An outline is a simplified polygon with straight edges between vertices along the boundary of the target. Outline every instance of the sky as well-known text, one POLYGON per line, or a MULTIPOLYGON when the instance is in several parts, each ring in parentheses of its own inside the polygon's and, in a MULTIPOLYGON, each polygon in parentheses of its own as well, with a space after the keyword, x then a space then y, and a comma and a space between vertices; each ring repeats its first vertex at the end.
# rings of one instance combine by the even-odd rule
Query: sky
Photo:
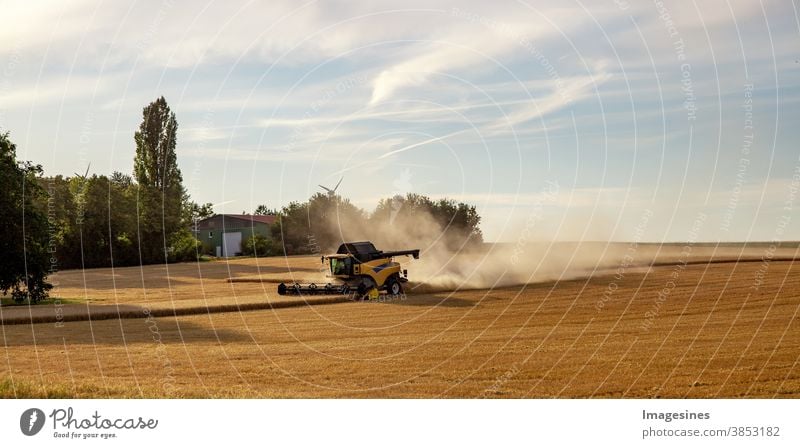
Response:
POLYGON ((164 95, 179 122, 177 153, 185 184, 194 201, 215 204, 216 213, 252 212, 259 203, 278 208, 342 181, 338 192, 369 211, 382 198, 413 193, 468 202, 478 207, 486 241, 570 239, 636 241, 743 241, 800 240, 800 23, 796 1, 737 0, 676 2, 644 1, 404 1, 334 2, 140 1, 136 2, 0 0, 0 127, 17 145, 19 158, 41 163, 48 174, 132 172, 135 134, 145 105, 164 95))

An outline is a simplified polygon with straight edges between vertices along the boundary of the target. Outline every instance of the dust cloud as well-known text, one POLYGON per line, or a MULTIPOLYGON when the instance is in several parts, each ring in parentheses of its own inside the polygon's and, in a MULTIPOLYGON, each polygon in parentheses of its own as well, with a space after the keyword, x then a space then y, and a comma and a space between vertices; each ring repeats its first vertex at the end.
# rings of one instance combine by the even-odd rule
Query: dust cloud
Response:
POLYGON ((403 210, 401 205, 390 217, 377 221, 349 220, 334 212, 329 214, 329 224, 339 232, 340 241, 372 241, 379 250, 389 251, 411 249, 421 249, 420 259, 415 260, 408 256, 396 258, 409 273, 408 292, 428 292, 467 289, 485 289, 584 277, 615 268, 625 256, 626 248, 624 244, 601 242, 603 235, 593 234, 590 241, 550 241, 534 235, 536 229, 522 227, 517 240, 507 243, 483 243, 448 223, 441 223, 425 210, 403 210))

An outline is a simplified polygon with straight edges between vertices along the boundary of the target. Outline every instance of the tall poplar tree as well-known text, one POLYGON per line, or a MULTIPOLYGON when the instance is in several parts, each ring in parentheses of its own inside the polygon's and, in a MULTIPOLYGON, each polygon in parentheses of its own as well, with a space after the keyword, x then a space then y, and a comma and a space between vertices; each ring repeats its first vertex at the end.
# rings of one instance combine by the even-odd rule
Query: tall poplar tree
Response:
POLYGON ((140 258, 143 263, 168 261, 171 241, 181 228, 182 204, 184 193, 181 172, 177 165, 176 149, 178 124, 175 116, 163 96, 143 108, 143 119, 135 135, 136 153, 134 160, 134 174, 138 187, 138 227, 140 258))

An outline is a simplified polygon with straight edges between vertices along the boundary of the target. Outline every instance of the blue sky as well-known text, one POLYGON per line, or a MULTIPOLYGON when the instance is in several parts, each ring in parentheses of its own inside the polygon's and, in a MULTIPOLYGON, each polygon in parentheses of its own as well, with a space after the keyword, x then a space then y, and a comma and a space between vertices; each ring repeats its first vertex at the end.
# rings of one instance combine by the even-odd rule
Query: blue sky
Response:
POLYGON ((10 131, 21 157, 42 163, 49 174, 82 172, 90 162, 92 173, 131 172, 134 149, 133 133, 141 120, 141 107, 164 95, 179 119, 178 154, 185 184, 196 201, 217 203, 216 211, 239 213, 261 203, 277 207, 319 191, 317 183, 334 184, 344 175, 340 192, 370 210, 379 198, 412 192, 467 201, 479 207, 487 240, 516 241, 524 228, 540 239, 747 240, 800 239, 797 187, 800 176, 800 23, 794 1, 631 2, 627 1, 573 2, 384 1, 366 2, 136 2, 129 5, 81 0, 68 2, 3 1, 4 28, 0 28, 0 129, 10 131))

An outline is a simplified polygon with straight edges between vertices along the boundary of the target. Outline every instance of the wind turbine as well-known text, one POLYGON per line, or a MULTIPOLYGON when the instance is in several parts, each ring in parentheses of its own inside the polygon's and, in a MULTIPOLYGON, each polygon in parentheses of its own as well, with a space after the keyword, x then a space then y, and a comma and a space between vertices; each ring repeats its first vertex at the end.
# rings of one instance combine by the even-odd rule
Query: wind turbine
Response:
POLYGON ((91 163, 90 162, 87 166, 87 168, 85 173, 82 177, 80 174, 76 173, 74 173, 76 177, 78 177, 85 180, 88 175, 89 170, 91 165, 91 163))
POLYGON ((337 190, 343 179, 343 177, 341 177, 339 181, 333 189, 331 189, 322 185, 319 185, 322 189, 326 190, 329 196, 334 196, 337 190))

